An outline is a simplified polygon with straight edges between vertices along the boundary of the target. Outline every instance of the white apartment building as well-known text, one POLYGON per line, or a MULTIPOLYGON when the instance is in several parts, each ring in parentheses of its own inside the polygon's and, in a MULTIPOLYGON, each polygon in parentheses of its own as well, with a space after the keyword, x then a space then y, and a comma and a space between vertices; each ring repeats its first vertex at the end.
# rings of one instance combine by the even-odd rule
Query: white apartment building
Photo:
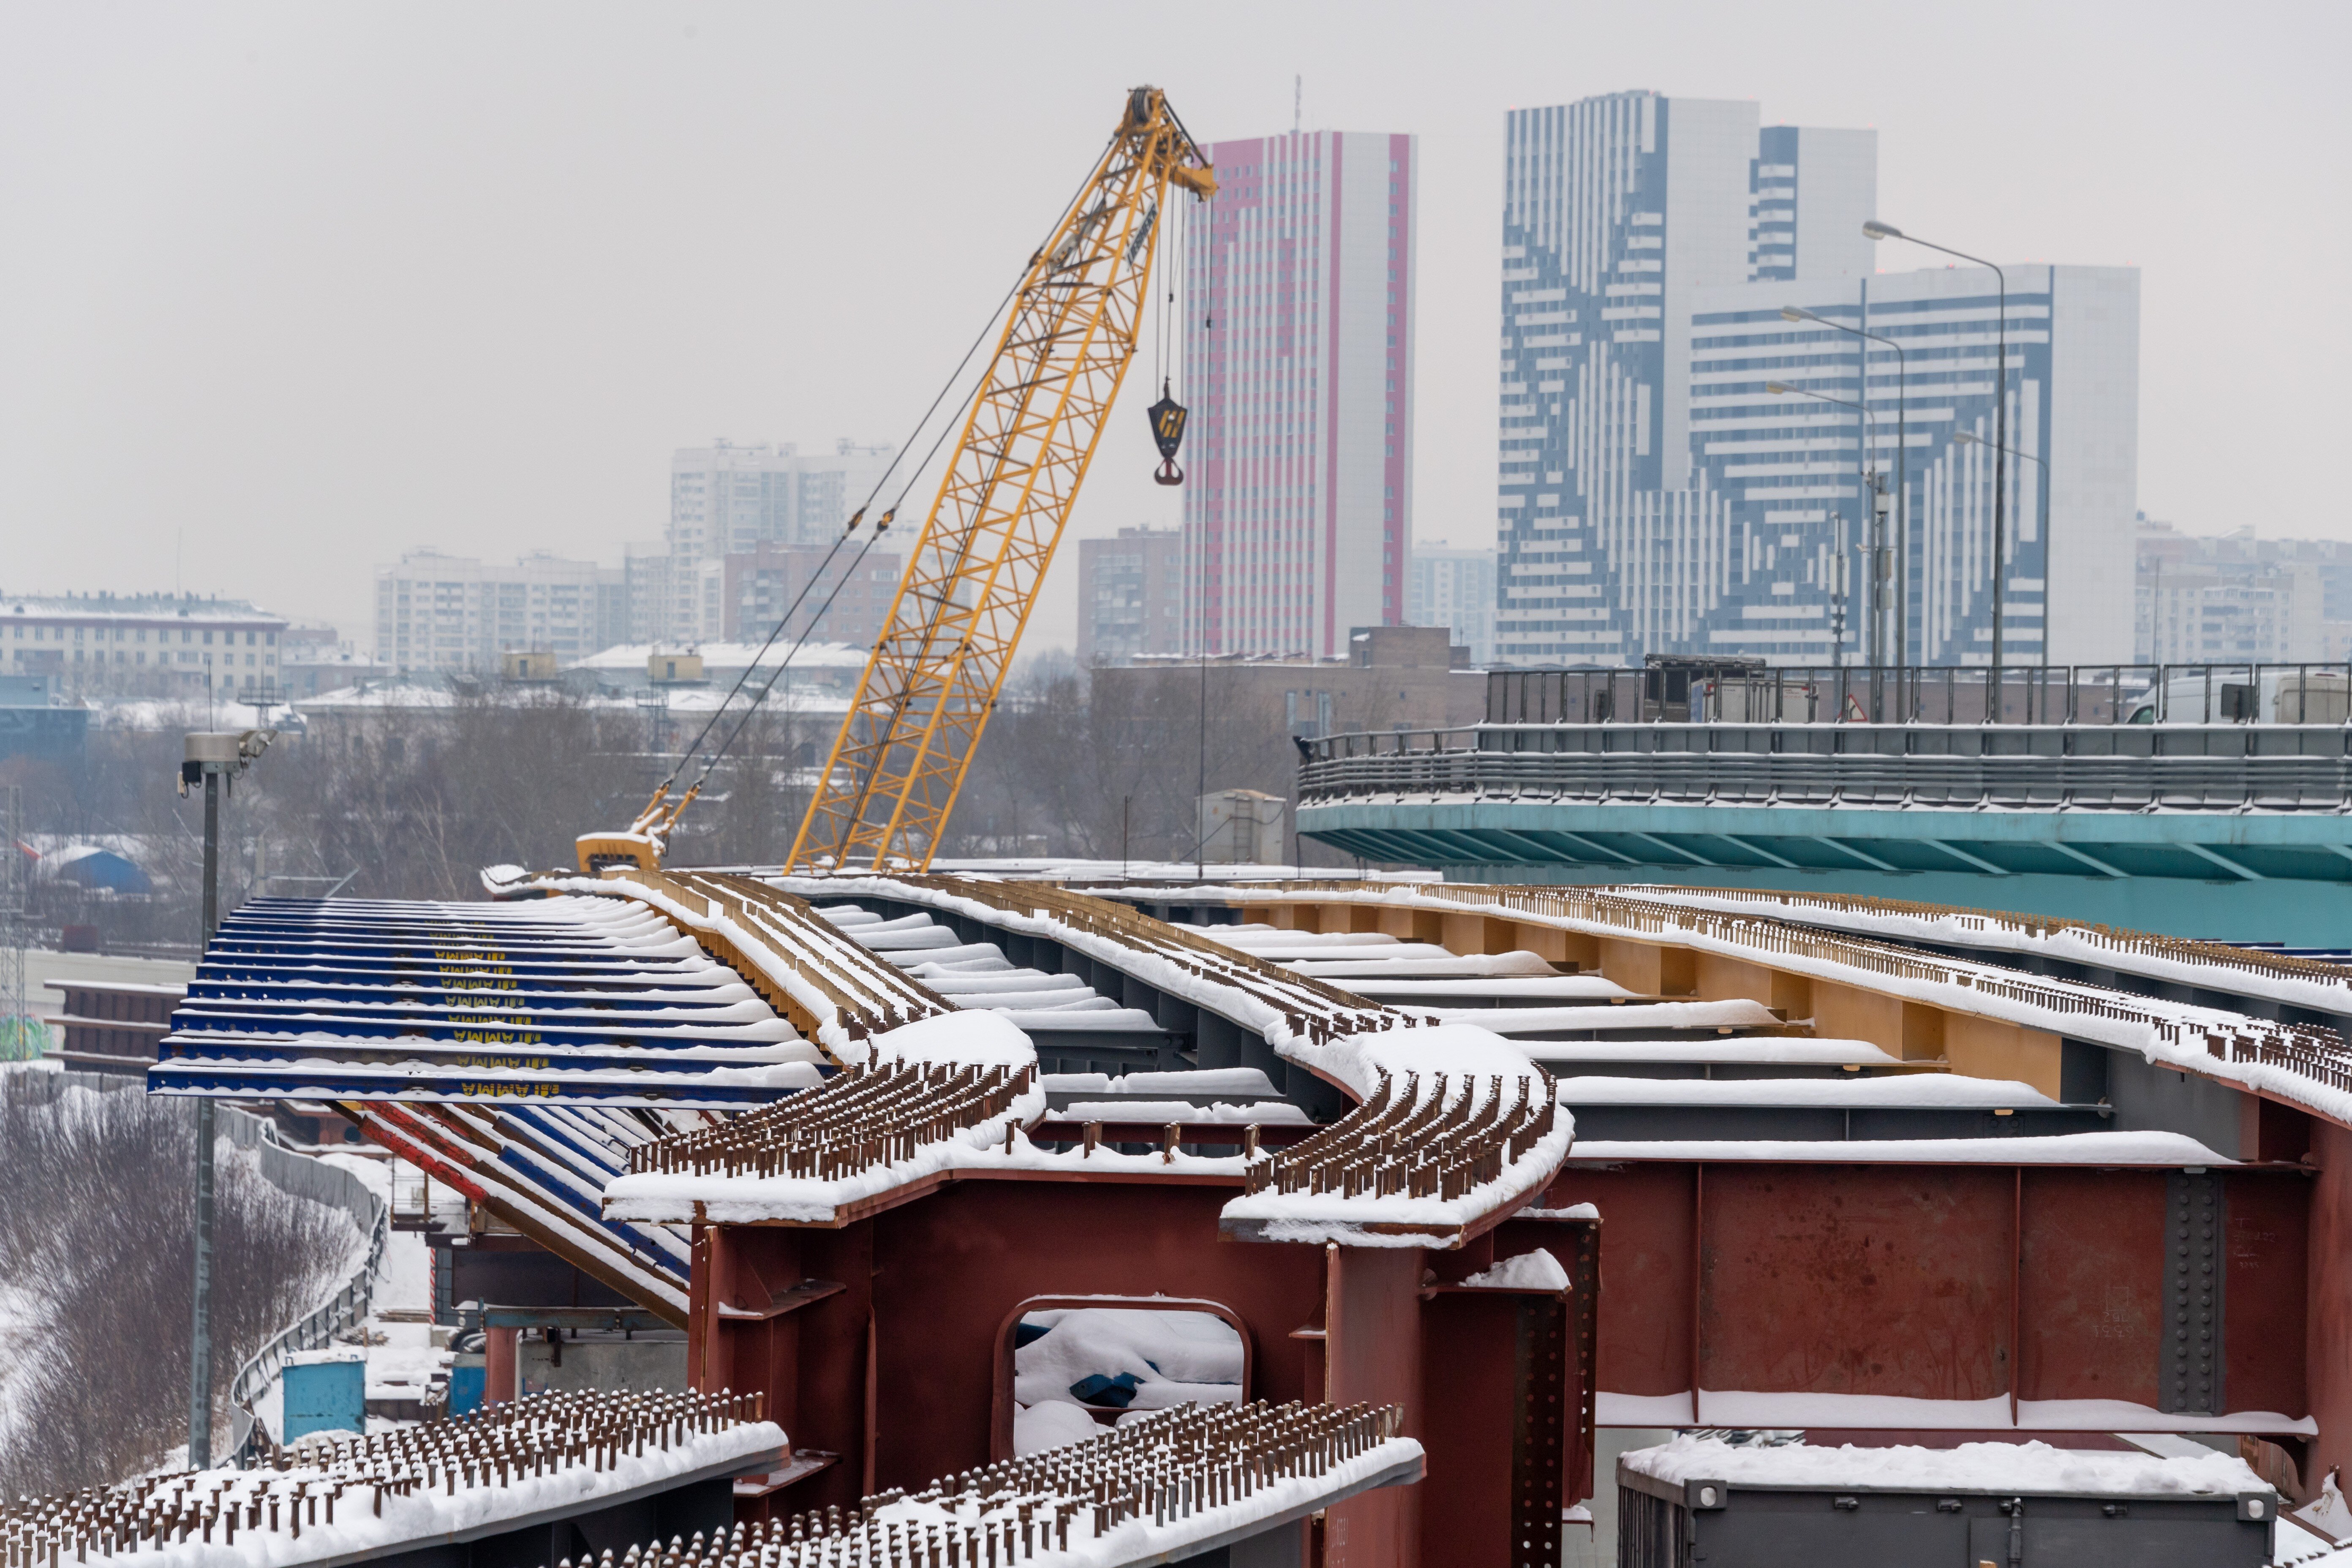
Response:
POLYGON ((401 673, 471 672, 497 674, 508 651, 551 650, 566 665, 628 638, 628 606, 625 572, 538 552, 509 563, 490 563, 424 549, 405 552, 397 564, 378 566, 375 573, 375 648, 377 662, 401 673))
POLYGON ((1899 629, 1911 663, 1976 665, 1991 660, 1997 347, 2005 334, 2009 359, 2001 641, 2003 664, 2053 663, 2120 662, 2133 643, 2133 582, 2118 564, 2132 558, 2136 506, 2138 274, 2129 268, 2010 266, 2003 310, 1989 269, 1937 267, 1836 282, 1762 283, 1693 292, 1690 373, 1693 470, 1681 501, 1704 525, 1691 538, 1691 570, 1672 584, 1654 634, 1678 651, 1759 656, 1786 663, 1860 662, 1875 645, 1892 658, 1899 629), (1886 489, 1885 591, 1874 599, 1867 589, 1870 491, 1886 489), (1881 342, 1780 314, 1787 305, 1874 333, 1881 342))
POLYGON ((2137 608, 2134 658, 2138 661, 2191 664, 2224 662, 2344 662, 2352 658, 2352 545, 2335 540, 2258 537, 2250 526, 2221 535, 2187 534, 2168 522, 2141 519, 2137 529, 2137 608))
POLYGON ((285 618, 241 601, 184 595, 89 595, 0 596, 0 673, 52 676, 68 694, 229 692, 278 689, 281 640, 289 624, 285 618))
POLYGON ((1319 132, 1214 143, 1206 149, 1221 184, 1216 201, 1187 217, 1184 379, 1175 394, 1192 406, 1196 437, 1185 452, 1186 647, 1215 653, 1345 655, 1349 627, 1396 624, 1403 618, 1411 519, 1417 144, 1411 134, 1319 132))
POLYGON ((1625 93, 1511 116, 1506 209, 1498 654, 1507 661, 1637 663, 1648 653, 1750 656, 1799 666, 1884 659, 1935 666, 2124 660, 2134 640, 2130 555, 2137 475, 2138 275, 2130 268, 2009 266, 2004 292, 1990 268, 1926 265, 1933 254, 1890 241, 1880 255, 1861 230, 1874 204, 1874 132, 1758 126, 1754 105, 1625 93))
POLYGON ((670 517, 664 542, 667 563, 657 571, 629 549, 633 640, 715 641, 724 634, 726 556, 754 553, 761 546, 799 548, 828 546, 853 512, 865 503, 890 466, 897 448, 841 440, 830 453, 803 453, 792 443, 738 444, 721 438, 707 447, 677 449, 671 465, 670 517))

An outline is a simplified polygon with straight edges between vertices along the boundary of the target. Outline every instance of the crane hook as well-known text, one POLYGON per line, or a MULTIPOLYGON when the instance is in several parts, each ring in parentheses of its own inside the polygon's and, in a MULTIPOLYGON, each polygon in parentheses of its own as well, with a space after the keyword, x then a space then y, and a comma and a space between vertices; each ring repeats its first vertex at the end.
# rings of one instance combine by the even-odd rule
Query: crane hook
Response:
POLYGON ((1163 460, 1160 468, 1153 476, 1155 482, 1164 486, 1181 485, 1184 475, 1174 460, 1182 442, 1189 414, 1185 406, 1174 401, 1167 382, 1163 381, 1162 397, 1147 411, 1151 423, 1154 441, 1163 460))

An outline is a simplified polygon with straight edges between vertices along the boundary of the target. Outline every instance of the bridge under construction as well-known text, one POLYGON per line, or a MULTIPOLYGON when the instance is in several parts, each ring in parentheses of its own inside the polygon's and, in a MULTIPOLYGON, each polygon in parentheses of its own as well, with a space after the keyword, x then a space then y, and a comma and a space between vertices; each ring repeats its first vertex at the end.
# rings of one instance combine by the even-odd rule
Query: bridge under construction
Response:
MULTIPOLYGON (((1331 1562, 1557 1563, 1612 1428, 1731 1428, 2098 1445, 2224 1435, 2296 1478, 2331 1474, 2352 1438, 2341 1221, 2352 1164, 2352 974, 2329 963, 2086 927, 1866 900, 1648 888, 1565 889, 1402 882, 1129 883, 628 868, 512 878, 488 905, 257 901, 226 921, 148 1069, 152 1091, 289 1103, 342 1119, 465 1198, 467 1219, 435 1237, 459 1279, 524 1247, 684 1334, 694 1388, 759 1394, 791 1454, 736 1496, 745 1523, 838 1508, 1020 1458, 1016 1328, 1071 1305, 1186 1307, 1228 1321, 1248 1352, 1238 1400, 1385 1408, 1426 1458, 1421 1478, 1332 1500, 1305 1529, 1331 1562)), ((580 1319, 573 1298, 500 1300, 488 1331, 488 1397, 512 1398, 520 1342, 580 1319)))

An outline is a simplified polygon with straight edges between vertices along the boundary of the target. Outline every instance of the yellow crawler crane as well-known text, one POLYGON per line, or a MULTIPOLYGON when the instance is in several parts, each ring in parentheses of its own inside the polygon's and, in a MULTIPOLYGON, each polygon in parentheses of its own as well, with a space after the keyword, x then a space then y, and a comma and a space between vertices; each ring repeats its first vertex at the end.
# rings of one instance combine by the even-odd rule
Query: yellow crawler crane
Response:
POLYGON ((1133 89, 1118 130, 1089 180, 1020 284, 957 447, 791 852, 793 867, 929 864, 1136 346, 1170 185, 1207 199, 1217 190, 1213 172, 1158 88, 1133 89))

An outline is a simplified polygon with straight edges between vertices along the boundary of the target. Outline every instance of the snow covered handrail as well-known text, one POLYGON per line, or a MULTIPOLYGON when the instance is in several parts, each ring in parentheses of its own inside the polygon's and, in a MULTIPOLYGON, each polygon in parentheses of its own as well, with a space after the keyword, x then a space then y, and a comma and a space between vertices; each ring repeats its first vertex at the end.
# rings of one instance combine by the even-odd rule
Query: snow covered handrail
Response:
POLYGON ((1523 1159, 1560 1120, 1549 1077, 1537 1068, 1534 1079, 1518 1077, 1516 1097, 1507 1100, 1503 1077, 1491 1075, 1483 1102, 1477 1097, 1475 1075, 1433 1074, 1425 1094, 1418 1073, 1382 1073, 1373 1099, 1300 1143, 1250 1166, 1246 1191, 1315 1194, 1462 1198, 1475 1187, 1499 1181, 1506 1166, 1523 1159))
POLYGON ((1071 1568, 1118 1568, 1199 1555, 1269 1531, 1363 1489, 1419 1480, 1423 1458, 1419 1443, 1399 1436, 1402 1412, 1398 1406, 1262 1405, 1185 1406, 1131 1420, 1099 1437, 941 1479, 917 1495, 895 1490, 866 1498, 845 1516, 837 1509, 746 1526, 691 1542, 654 1540, 618 1561, 672 1568, 809 1568, 854 1562, 876 1568, 1038 1564, 1071 1568))
POLYGON ((1005 1114, 1018 1097, 1034 1088, 1035 1068, 894 1061, 851 1068, 812 1089, 716 1126, 638 1145, 629 1152, 629 1173, 802 1178, 831 1181, 873 1167, 913 1159, 918 1151, 1005 1114))
POLYGON ((161 1564, 243 1561, 278 1563, 349 1562, 475 1536, 615 1501, 631 1492, 779 1457, 787 1445, 782 1431, 764 1420, 762 1395, 595 1392, 546 1394, 486 1407, 467 1417, 272 1452, 267 1468, 154 1474, 93 1493, 22 1499, 0 1505, 0 1531, 10 1563, 78 1562, 125 1553, 161 1564))
POLYGON ((343 1208, 368 1242, 362 1264, 338 1285, 332 1296, 268 1342, 236 1371, 227 1393, 233 1435, 229 1453, 241 1455, 258 1426, 251 1406, 293 1353, 324 1346, 364 1319, 381 1274, 389 1232, 389 1206, 356 1174, 289 1150, 277 1142, 274 1126, 262 1119, 222 1106, 216 1113, 226 1134, 241 1147, 254 1151, 261 1176, 291 1195, 343 1208))

